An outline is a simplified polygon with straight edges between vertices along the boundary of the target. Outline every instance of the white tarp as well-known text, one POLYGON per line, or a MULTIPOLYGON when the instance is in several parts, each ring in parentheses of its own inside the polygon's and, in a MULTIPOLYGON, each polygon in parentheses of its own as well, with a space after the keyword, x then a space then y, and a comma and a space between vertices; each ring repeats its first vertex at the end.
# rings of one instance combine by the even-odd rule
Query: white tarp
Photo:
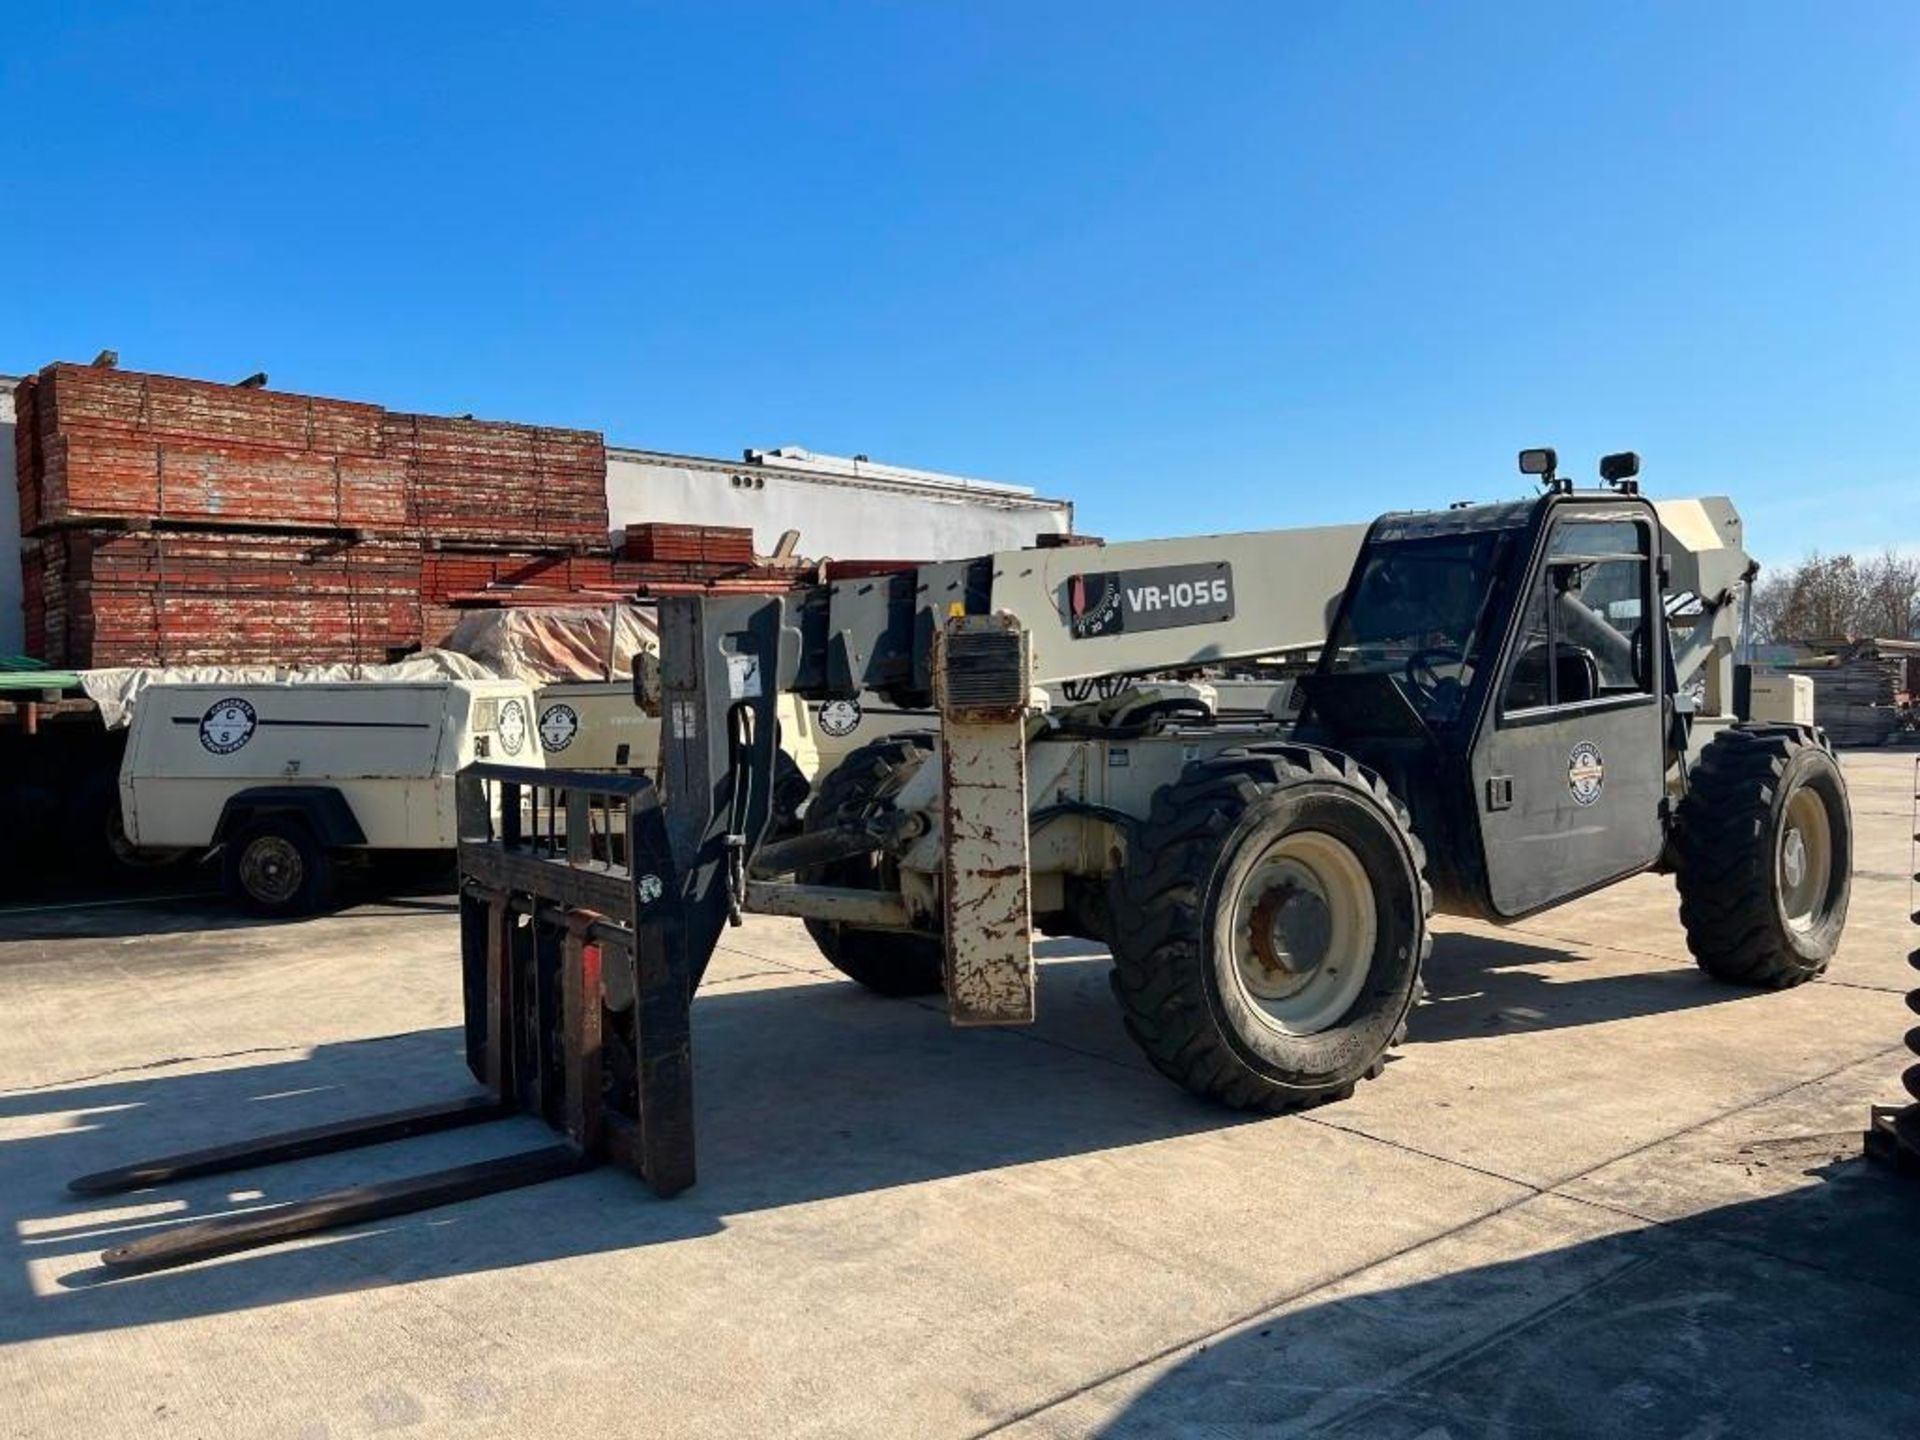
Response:
POLYGON ((108 730, 123 728, 129 723, 137 697, 147 686, 158 683, 260 684, 265 683, 338 683, 344 681, 423 681, 497 678, 485 665, 463 654, 429 648, 398 662, 383 664, 338 664, 302 667, 249 666, 194 666, 163 668, 109 668, 81 672, 80 683, 88 698, 98 706, 108 730))
POLYGON ((635 653, 658 653, 657 627, 652 613, 628 602, 589 606, 516 607, 468 612, 457 624, 444 645, 485 665, 491 674, 538 684, 574 680, 608 680, 630 676, 635 653))

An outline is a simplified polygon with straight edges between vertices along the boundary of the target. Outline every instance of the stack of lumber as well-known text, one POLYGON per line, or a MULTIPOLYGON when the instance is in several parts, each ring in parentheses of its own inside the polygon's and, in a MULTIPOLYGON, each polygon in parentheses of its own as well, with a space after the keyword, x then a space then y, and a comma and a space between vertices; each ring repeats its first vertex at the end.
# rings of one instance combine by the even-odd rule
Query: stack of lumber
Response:
POLYGON ((1815 719, 1836 746, 1876 746, 1886 744, 1901 724, 1896 695, 1903 667, 1900 659, 1881 656, 1870 640, 1844 647, 1820 662, 1790 668, 1792 673, 1809 675, 1814 685, 1815 719))
POLYGON ((366 661, 439 640, 451 626, 453 596, 501 585, 611 586, 603 440, 597 433, 389 412, 377 406, 89 366, 55 364, 23 382, 16 393, 16 474, 24 535, 26 630, 31 652, 47 662, 75 666, 366 661))

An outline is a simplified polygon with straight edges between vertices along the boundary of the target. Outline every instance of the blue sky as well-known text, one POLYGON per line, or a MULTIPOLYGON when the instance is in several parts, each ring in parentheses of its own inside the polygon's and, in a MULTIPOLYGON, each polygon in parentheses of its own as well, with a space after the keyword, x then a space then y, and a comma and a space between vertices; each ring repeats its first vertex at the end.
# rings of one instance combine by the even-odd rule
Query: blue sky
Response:
POLYGON ((1076 500, 1083 529, 1116 537, 1323 522, 1518 490, 1512 451, 1550 442, 1583 474, 1603 449, 1639 448, 1657 493, 1733 493, 1763 558, 1920 540, 1920 6, 1903 4, 893 4, 640 6, 36 4, 13 7, 0 53, 0 114, 9 142, 0 178, 0 371, 117 348, 126 366, 217 377, 268 369, 275 385, 423 409, 595 426, 623 443, 715 454, 784 442, 1026 483, 1076 500))

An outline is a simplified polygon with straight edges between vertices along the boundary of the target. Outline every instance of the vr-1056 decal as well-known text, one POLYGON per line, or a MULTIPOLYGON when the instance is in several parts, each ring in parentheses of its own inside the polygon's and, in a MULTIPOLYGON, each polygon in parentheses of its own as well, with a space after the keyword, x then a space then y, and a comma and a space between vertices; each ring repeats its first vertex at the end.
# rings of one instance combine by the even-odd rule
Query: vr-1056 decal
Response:
POLYGON ((1075 639, 1223 622, 1235 615, 1231 564, 1219 562, 1075 575, 1067 583, 1070 630, 1075 639))

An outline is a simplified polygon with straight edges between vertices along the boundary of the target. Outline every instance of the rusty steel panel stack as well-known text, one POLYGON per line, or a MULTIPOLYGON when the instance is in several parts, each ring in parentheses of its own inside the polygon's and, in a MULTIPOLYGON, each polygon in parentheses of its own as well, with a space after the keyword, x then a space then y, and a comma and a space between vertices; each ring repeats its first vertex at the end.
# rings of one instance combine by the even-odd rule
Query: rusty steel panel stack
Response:
POLYGON ((751 567, 756 563, 751 527, 713 526, 650 522, 626 525, 619 558, 632 562, 687 562, 729 566, 751 567))
POLYGON ((16 395, 16 473, 24 532, 101 520, 146 518, 400 528, 405 522, 404 468, 385 455, 379 407, 61 363, 23 381, 16 395))
POLYGON ((604 437, 594 432, 406 414, 388 414, 382 424, 387 454, 405 464, 408 521, 424 535, 515 545, 583 545, 604 552, 609 538, 604 437))
POLYGON ((517 604, 553 603, 560 599, 570 603, 601 596, 611 600, 631 591, 618 589, 611 573, 611 563, 605 555, 523 554, 506 552, 438 551, 423 555, 420 586, 423 632, 439 639, 451 630, 464 609, 517 604))
POLYGON ((47 534, 37 548, 44 592, 41 633, 47 653, 78 657, 67 663, 96 666, 326 663, 379 660, 418 643, 420 555, 417 546, 401 538, 348 541, 302 536, 164 530, 125 532, 74 529, 47 534))
POLYGON ((578 555, 569 557, 454 554, 429 556, 423 573, 422 594, 436 620, 455 617, 460 609, 490 606, 564 604, 692 592, 765 593, 786 589, 805 573, 803 562, 786 560, 765 561, 755 555, 750 528, 652 523, 629 525, 611 562, 603 555, 578 555))
POLYGON ((580 587, 610 585, 604 442, 597 433, 389 412, 378 406, 89 366, 55 364, 23 382, 16 393, 16 470, 23 535, 27 643, 36 658, 69 666, 376 661, 445 637, 458 596, 526 575, 580 587))

